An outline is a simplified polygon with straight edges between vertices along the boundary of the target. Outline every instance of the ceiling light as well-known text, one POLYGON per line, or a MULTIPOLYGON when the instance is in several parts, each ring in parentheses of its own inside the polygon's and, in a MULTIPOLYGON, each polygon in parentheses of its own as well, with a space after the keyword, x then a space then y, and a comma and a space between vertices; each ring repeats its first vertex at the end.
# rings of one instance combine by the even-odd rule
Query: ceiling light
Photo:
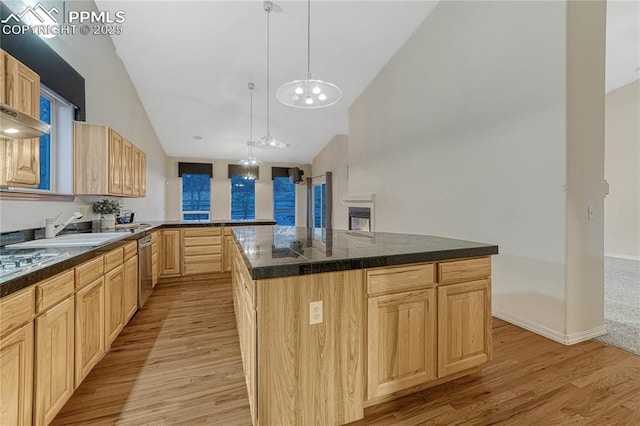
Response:
POLYGON ((267 89, 266 93, 267 97, 266 108, 266 114, 267 122, 266 135, 260 138, 254 145, 255 147, 265 149, 283 149, 288 147, 289 145, 272 137, 270 134, 270 114, 269 116, 270 108, 270 86, 269 63, 270 53, 269 49, 270 33, 270 14, 273 9, 273 5, 271 1, 265 1, 263 4, 264 9, 267 13, 267 85, 267 89))
POLYGON ((311 78, 310 63, 310 0, 307 1, 307 17, 308 22, 307 31, 307 71, 305 80, 294 80, 281 86, 276 92, 277 99, 282 103, 288 106, 300 108, 320 108, 332 105, 338 102, 342 95, 341 90, 334 84, 320 80, 315 80, 311 78), (306 96, 295 98, 292 96, 294 93, 298 95, 304 94, 306 96))
POLYGON ((19 133, 19 130, 15 128, 7 128, 9 129, 5 129, 4 132, 6 134, 15 134, 19 133))
MULTIPOLYGON (((252 127, 252 122, 253 100, 253 91, 255 87, 254 83, 251 82, 247 84, 250 91, 250 137, 248 142, 246 143, 248 147, 248 157, 245 159, 239 161, 239 164, 246 166, 257 166, 263 164, 252 155, 252 149, 255 144, 253 140, 252 127)), ((247 174, 251 173, 249 170, 247 174)))

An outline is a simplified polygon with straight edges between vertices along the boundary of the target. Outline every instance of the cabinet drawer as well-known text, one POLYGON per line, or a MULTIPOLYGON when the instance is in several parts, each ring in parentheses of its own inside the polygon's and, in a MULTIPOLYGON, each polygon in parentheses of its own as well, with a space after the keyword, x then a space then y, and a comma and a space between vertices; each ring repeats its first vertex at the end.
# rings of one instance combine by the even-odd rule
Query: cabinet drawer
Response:
POLYGON ((50 279, 42 283, 36 285, 36 312, 38 313, 42 312, 73 293, 75 287, 74 272, 73 270, 69 270, 50 279))
POLYGON ((183 273, 185 275, 192 275, 210 273, 222 272, 222 268, 221 255, 202 255, 196 256, 185 257, 183 265, 184 266, 183 273))
POLYGON ((196 255, 204 255, 221 254, 222 250, 222 245, 212 245, 210 246, 188 246, 184 247, 183 253, 185 257, 196 255))
POLYGON ((119 265, 123 264, 123 248, 118 248, 104 255, 104 271, 105 273, 110 271, 119 265))
POLYGON ((190 237, 184 236, 183 243, 184 247, 197 246, 202 246, 221 245, 221 236, 206 236, 190 237))
POLYGON ((417 264, 397 267, 374 269, 370 269, 366 271, 367 281, 368 295, 396 292, 411 289, 423 288, 434 283, 435 271, 434 264, 417 264))
POLYGON ((136 241, 132 241, 124 246, 123 249, 124 254, 123 252, 124 261, 125 261, 137 254, 137 243, 136 241))
POLYGON ((184 237, 201 237, 222 236, 222 227, 198 227, 196 228, 184 228, 182 229, 184 237))
POLYGON ((35 286, 31 286, 25 289, 0 299, 0 311, 1 315, 0 328, 0 336, 33 319, 35 311, 35 286))
POLYGON ((76 288, 81 288, 90 283, 94 281, 100 277, 104 274, 104 260, 102 255, 90 261, 86 262, 79 266, 75 268, 75 280, 76 288))
POLYGON ((491 257, 484 257, 472 259, 438 263, 438 282, 442 284, 466 281, 474 279, 490 277, 491 273, 491 257))

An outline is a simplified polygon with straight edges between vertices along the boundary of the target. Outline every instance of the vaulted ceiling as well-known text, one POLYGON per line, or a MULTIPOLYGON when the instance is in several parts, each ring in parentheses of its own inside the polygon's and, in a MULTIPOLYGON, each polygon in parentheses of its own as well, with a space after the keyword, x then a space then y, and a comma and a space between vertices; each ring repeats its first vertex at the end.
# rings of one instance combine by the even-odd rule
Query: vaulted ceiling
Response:
MULTIPOLYGON (((266 14, 261 0, 205 1, 126 1, 96 0, 99 10, 122 10, 127 12, 123 35, 111 36, 117 52, 126 67, 166 153, 171 156, 203 158, 240 159, 247 155, 246 142, 249 138, 249 82, 254 82, 253 138, 258 139, 266 133, 266 14)), ((348 134, 348 107, 436 6, 438 1, 364 0, 312 0, 311 5, 311 69, 314 78, 333 82, 343 90, 343 98, 337 105, 317 110, 299 110, 282 105, 274 97, 275 90, 285 82, 304 78, 306 70, 307 2, 303 0, 275 1, 271 21, 271 135, 291 145, 289 149, 273 151, 258 150, 254 154, 263 161, 309 163, 335 134, 348 134)), ((640 2, 633 0, 608 0, 607 5, 607 55, 606 86, 607 92, 640 78, 640 2)), ((37 0, 21 0, 29 5, 37 0)))

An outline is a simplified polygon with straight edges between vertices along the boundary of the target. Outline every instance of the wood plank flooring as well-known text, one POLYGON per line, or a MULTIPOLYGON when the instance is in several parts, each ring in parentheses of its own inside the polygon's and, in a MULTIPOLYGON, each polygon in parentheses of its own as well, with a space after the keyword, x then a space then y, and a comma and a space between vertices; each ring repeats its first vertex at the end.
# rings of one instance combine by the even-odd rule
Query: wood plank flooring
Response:
MULTIPOLYGON (((218 279, 197 280, 183 283, 161 283, 155 290, 146 307, 139 312, 116 340, 110 352, 89 375, 54 421, 53 425, 251 425, 251 420, 242 370, 231 294, 230 277, 226 275, 218 279)), ((495 318, 493 326, 494 359, 479 373, 396 400, 365 409, 366 418, 351 425, 541 425, 640 425, 640 357, 592 340, 573 346, 561 345, 495 318)))

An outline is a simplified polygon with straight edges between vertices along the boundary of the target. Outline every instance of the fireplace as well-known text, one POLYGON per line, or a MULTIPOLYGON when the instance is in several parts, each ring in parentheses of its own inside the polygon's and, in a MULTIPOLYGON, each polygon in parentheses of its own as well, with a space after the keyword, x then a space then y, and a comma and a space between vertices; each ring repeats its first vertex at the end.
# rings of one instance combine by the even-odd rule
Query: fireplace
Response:
POLYGON ((371 232, 371 207, 349 207, 349 230, 364 231, 371 232))

